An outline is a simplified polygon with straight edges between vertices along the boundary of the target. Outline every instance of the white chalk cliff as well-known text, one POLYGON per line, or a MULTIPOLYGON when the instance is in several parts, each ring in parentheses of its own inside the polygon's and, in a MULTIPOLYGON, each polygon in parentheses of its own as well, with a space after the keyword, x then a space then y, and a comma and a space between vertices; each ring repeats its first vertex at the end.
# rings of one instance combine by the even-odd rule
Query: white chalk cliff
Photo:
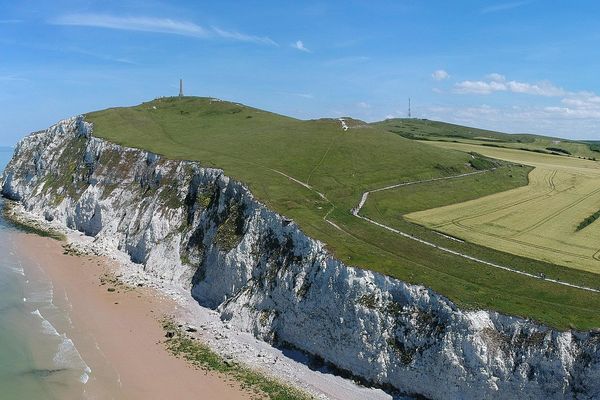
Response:
POLYGON ((235 329, 251 332, 263 340, 305 351, 369 383, 435 399, 600 398, 600 334, 556 331, 526 320, 486 311, 462 311, 446 298, 422 286, 412 285, 380 274, 348 266, 328 253, 323 244, 306 236, 295 223, 275 213, 256 200, 243 184, 228 178, 219 169, 203 168, 201 163, 169 160, 146 151, 122 147, 93 136, 92 127, 81 116, 62 121, 46 130, 29 135, 19 143, 2 179, 2 195, 22 203, 26 210, 90 235, 105 249, 127 253, 133 262, 144 264, 147 274, 185 285, 202 306, 213 308, 235 329))

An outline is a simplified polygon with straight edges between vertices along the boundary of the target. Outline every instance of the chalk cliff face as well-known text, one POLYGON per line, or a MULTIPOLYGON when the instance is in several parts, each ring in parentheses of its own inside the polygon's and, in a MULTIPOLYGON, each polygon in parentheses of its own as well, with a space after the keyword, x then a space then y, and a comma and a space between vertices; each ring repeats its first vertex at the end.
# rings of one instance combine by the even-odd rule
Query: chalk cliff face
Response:
POLYGON ((347 266, 327 252, 323 244, 306 236, 293 221, 288 220, 260 204, 244 185, 225 176, 221 170, 202 167, 200 163, 168 160, 146 151, 121 147, 92 136, 92 126, 79 117, 66 120, 21 140, 3 176, 2 195, 21 202, 28 211, 93 236, 105 249, 127 253, 133 262, 144 264, 147 275, 173 281, 188 287, 201 305, 216 309, 233 328, 248 331, 266 341, 294 347, 317 356, 369 382, 436 399, 529 398, 600 398, 600 334, 553 331, 525 320, 485 311, 461 311, 449 300, 424 287, 412 285, 372 272, 347 266))

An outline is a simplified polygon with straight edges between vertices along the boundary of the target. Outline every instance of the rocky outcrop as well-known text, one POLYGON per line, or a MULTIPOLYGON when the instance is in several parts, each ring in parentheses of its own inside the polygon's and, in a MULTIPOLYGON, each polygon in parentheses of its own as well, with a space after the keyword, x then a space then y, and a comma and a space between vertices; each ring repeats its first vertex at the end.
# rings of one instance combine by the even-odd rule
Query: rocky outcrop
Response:
POLYGON ((133 262, 143 264, 147 274, 187 286, 201 305, 215 309, 231 326, 278 345, 291 346, 319 357, 367 382, 435 399, 532 398, 558 399, 567 398, 600 398, 600 335, 592 333, 558 332, 525 320, 485 311, 462 311, 444 297, 424 287, 412 285, 372 272, 347 266, 327 252, 323 244, 306 236, 295 223, 275 213, 256 200, 244 185, 225 176, 221 170, 202 167, 200 163, 169 160, 145 151, 118 146, 92 136, 92 126, 78 116, 26 137, 18 145, 3 177, 2 195, 21 202, 26 210, 90 235, 106 248, 127 253, 133 262))

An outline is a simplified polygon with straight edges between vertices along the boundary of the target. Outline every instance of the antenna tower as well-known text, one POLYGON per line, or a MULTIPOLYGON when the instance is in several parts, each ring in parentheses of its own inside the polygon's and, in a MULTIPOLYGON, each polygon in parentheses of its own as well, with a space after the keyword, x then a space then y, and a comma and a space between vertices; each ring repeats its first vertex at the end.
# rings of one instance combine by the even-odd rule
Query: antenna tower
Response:
POLYGON ((179 97, 184 97, 183 88, 183 81, 184 80, 180 79, 179 88, 179 97))
POLYGON ((408 117, 410 120, 411 116, 411 100, 409 97, 408 102, 408 117))

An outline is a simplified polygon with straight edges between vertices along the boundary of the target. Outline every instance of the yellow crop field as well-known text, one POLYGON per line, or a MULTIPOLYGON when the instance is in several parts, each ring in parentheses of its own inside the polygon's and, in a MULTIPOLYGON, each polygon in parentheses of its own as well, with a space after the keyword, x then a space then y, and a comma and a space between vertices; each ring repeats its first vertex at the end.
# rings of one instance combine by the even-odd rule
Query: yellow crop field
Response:
POLYGON ((600 219, 579 231, 575 229, 585 219, 600 209, 600 162, 514 150, 465 144, 440 142, 433 145, 464 151, 473 151, 491 157, 528 165, 535 167, 529 176, 529 182, 527 186, 462 203, 408 214, 406 218, 411 221, 462 239, 496 249, 569 267, 600 273, 600 219))

